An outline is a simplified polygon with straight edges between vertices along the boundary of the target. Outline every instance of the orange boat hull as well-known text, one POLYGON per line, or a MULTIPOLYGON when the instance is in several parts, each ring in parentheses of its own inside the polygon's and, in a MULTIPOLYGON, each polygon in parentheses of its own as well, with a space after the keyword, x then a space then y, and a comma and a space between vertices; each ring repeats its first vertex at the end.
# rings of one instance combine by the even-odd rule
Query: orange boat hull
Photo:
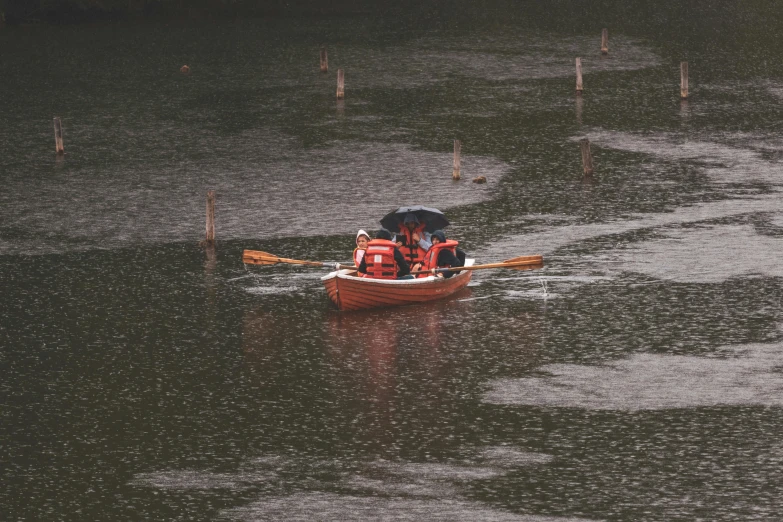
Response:
POLYGON ((370 308, 396 306, 442 299, 466 287, 472 278, 472 271, 463 271, 448 279, 436 278, 405 280, 386 280, 361 278, 350 275, 355 272, 343 270, 328 275, 322 278, 325 287, 330 300, 341 310, 358 310, 370 308))

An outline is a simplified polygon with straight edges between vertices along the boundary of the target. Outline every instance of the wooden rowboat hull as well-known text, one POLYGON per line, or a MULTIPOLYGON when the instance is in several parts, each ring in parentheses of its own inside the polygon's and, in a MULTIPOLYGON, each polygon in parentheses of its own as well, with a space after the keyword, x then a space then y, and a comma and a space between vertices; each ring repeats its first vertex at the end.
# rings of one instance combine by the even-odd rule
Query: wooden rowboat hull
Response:
MULTIPOLYGON (((472 278, 472 271, 463 271, 448 279, 430 277, 421 279, 403 280, 389 280, 373 279, 356 277, 353 270, 339 270, 322 277, 323 282, 330 300, 341 310, 358 310, 370 308, 396 306, 442 299, 466 287, 472 278)), ((466 264, 472 264, 473 260, 467 260, 466 264)))

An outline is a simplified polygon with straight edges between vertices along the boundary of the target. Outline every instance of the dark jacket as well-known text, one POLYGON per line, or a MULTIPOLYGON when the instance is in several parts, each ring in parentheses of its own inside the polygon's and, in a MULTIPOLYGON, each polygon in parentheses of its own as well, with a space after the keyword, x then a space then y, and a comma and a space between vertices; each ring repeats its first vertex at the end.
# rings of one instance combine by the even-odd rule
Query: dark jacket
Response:
MULTIPOLYGON (((394 252, 394 258, 397 265, 397 278, 410 274, 410 269, 408 264, 403 255, 400 251, 399 248, 395 247, 394 252)), ((358 272, 362 274, 366 274, 367 269, 366 264, 366 258, 367 254, 365 254, 358 268, 358 272)))
MULTIPOLYGON (((459 267, 464 266, 464 261, 462 261, 449 250, 445 248, 438 253, 437 266, 442 267, 459 267)), ((445 271, 441 273, 448 279, 459 272, 445 271)), ((458 254, 461 250, 457 249, 458 254)))

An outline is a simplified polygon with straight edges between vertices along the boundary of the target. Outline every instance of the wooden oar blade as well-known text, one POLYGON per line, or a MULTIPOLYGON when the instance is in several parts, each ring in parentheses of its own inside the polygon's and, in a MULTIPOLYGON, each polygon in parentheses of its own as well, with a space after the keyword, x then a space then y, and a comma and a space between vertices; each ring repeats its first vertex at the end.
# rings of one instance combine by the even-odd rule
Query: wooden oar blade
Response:
POLYGON ((520 256, 510 259, 503 261, 504 264, 511 264, 529 262, 540 264, 543 264, 543 256, 539 255, 528 255, 526 256, 520 256))
POLYGON ((508 266, 508 268, 515 270, 534 270, 543 268, 543 256, 539 255, 530 255, 526 256, 519 256, 502 262, 508 266))
POLYGON ((532 270, 541 269, 544 267, 543 263, 540 263, 536 264, 528 264, 512 265, 508 267, 509 269, 516 270, 532 270))
POLYGON ((342 269, 357 268, 350 264, 341 265, 337 263, 299 260, 294 259, 282 258, 273 254, 261 251, 249 250, 243 250, 243 263, 257 265, 274 265, 280 263, 314 267, 335 269, 339 268, 342 269))
POLYGON ((257 265, 273 265, 280 262, 278 257, 268 253, 260 251, 248 250, 244 250, 243 255, 243 263, 257 265))

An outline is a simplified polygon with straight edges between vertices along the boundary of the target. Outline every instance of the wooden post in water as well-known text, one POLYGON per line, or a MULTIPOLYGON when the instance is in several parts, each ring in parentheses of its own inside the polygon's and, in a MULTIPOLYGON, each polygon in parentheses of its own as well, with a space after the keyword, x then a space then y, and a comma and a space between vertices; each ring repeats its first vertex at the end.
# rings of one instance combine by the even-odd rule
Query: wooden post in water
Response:
POLYGON ((576 59, 576 92, 577 96, 581 96, 583 91, 582 72, 582 67, 581 60, 578 56, 576 59))
POLYGON ((461 144, 461 140, 454 140, 453 170, 452 179, 455 180, 460 180, 460 162, 461 144))
POLYGON ((681 99, 688 99, 688 62, 681 62, 680 66, 681 78, 681 99))
POLYGON ((602 55, 607 55, 608 53, 608 28, 602 29, 601 47, 601 51, 602 55))
POLYGON ((580 140, 580 144, 583 166, 584 172, 584 176, 588 176, 592 175, 594 171, 593 166, 592 158, 590 148, 590 144, 589 139, 585 138, 580 140))
POLYGON ((327 50, 325 46, 323 46, 320 50, 320 70, 323 74, 324 73, 328 71, 328 61, 327 50))
POLYGON ((61 121, 59 117, 54 117, 54 128, 56 149, 56 153, 59 157, 59 155, 64 155, 63 134, 61 121))
POLYGON ((337 80, 337 99, 344 99, 344 73, 343 69, 338 69, 337 80))
POLYGON ((210 189, 207 193, 206 208, 206 230, 205 245, 208 246, 214 245, 215 237, 214 215, 215 203, 215 191, 210 189))

